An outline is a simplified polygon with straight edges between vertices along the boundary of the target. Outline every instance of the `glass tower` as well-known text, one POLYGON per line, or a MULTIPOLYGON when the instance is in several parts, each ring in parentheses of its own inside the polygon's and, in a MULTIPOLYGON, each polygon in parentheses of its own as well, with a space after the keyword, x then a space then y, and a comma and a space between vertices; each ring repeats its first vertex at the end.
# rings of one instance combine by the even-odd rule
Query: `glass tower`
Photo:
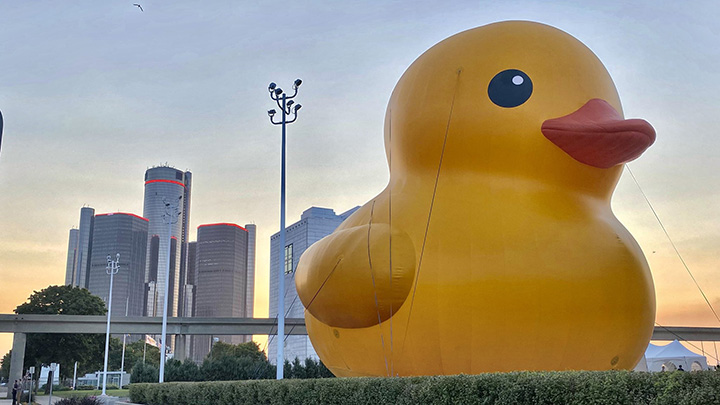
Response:
POLYGON ((109 294, 109 276, 106 272, 108 254, 114 260, 119 252, 119 271, 114 277, 112 312, 112 316, 125 316, 127 310, 128 316, 142 316, 144 311, 144 279, 148 231, 148 220, 133 214, 123 213, 96 214, 94 225, 92 250, 88 289, 95 295, 107 301, 109 294))
MULTIPOLYGON (((229 223, 200 225, 197 232, 195 281, 196 285, 196 299, 195 316, 208 318, 217 317, 245 317, 247 312, 246 308, 248 288, 248 259, 250 234, 247 229, 238 225, 229 223)), ((210 350, 213 340, 211 335, 194 336, 193 360, 200 363, 210 350)), ((251 340, 251 336, 238 335, 234 336, 221 335, 216 337, 218 341, 235 344, 251 340)))
POLYGON ((165 165, 148 169, 145 174, 145 183, 143 217, 148 219, 148 237, 144 280, 146 284, 146 300, 145 315, 150 316, 162 316, 165 290, 165 283, 168 282, 168 317, 182 316, 185 305, 181 305, 186 282, 188 231, 191 184, 191 174, 165 165), (177 205, 180 212, 179 217, 168 218, 173 222, 169 229, 166 213, 166 204, 177 205), (170 268, 169 280, 165 280, 165 273, 169 262, 170 268), (168 258, 168 244, 170 248, 170 255, 168 258))
POLYGON ((245 317, 250 318, 254 318, 254 294, 255 272, 256 233, 257 229, 255 224, 246 224, 245 228, 248 232, 248 242, 247 265, 247 276, 245 313, 245 317))
POLYGON ((80 219, 79 229, 70 229, 67 260, 65 284, 84 288, 88 288, 88 279, 90 263, 90 258, 92 246, 93 228, 95 210, 90 207, 82 207, 80 219))
POLYGON ((69 231, 68 254, 67 253, 66 272, 65 285, 74 285, 76 264, 78 257, 79 234, 79 230, 74 228, 69 231))

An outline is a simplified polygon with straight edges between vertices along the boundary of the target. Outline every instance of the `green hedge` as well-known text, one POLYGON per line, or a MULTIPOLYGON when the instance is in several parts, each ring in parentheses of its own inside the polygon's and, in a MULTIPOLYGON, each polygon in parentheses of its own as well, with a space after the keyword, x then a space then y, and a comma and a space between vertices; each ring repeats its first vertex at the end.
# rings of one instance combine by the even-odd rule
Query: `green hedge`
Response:
POLYGON ((695 404, 720 404, 720 371, 651 373, 619 371, 591 372, 520 372, 471 375, 394 378, 349 378, 294 380, 266 380, 188 383, 133 384, 129 387, 132 402, 152 405, 173 404, 179 405, 202 404, 335 404, 339 405, 358 404, 384 405, 389 404, 544 404, 550 405, 569 404, 656 404, 660 405, 695 404))

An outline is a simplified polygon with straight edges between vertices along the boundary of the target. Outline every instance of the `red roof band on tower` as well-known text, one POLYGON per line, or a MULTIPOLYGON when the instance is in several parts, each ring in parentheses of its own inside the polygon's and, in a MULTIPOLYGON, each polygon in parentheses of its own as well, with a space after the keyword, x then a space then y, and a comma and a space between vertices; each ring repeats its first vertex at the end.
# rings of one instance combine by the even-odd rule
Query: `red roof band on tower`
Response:
POLYGON ((215 223, 213 224, 204 224, 197 227, 198 229, 202 227, 213 226, 223 225, 226 226, 233 226, 241 229, 247 232, 249 232, 245 228, 236 224, 230 223, 215 223))
POLYGON ((149 219, 145 218, 135 214, 130 213, 118 212, 113 212, 115 213, 111 213, 97 214, 95 215, 96 217, 101 216, 105 216, 122 215, 126 215, 135 217, 145 221, 149 221, 149 219))
POLYGON ((166 183, 171 183, 179 185, 183 187, 186 187, 184 183, 178 181, 162 179, 155 179, 153 180, 147 180, 145 183, 145 185, 147 185, 151 183, 163 182, 166 183))

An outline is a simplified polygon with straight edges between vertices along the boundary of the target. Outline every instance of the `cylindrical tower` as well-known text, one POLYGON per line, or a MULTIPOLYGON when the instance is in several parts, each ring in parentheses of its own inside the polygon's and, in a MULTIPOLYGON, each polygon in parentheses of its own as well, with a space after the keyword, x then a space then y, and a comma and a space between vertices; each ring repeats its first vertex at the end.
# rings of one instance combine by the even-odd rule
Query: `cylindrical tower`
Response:
POLYGON ((170 265, 168 311, 168 316, 178 316, 179 304, 182 298, 180 294, 186 282, 186 259, 190 201, 191 173, 182 171, 168 166, 161 166, 148 169, 145 174, 145 183, 143 216, 148 219, 148 245, 146 257, 145 281, 152 293, 147 294, 146 316, 162 316, 165 286, 165 271, 169 261, 170 265), (168 219, 178 222, 173 224, 171 233, 169 236, 166 215, 166 203, 173 205, 177 204, 180 211, 180 217, 168 219), (170 257, 167 256, 168 248, 170 242, 170 257))
POLYGON ((115 213, 99 214, 95 216, 90 270, 89 275, 88 289, 95 295, 102 298, 109 298, 109 278, 106 271, 108 255, 114 258, 116 254, 120 254, 118 265, 120 270, 114 277, 114 284, 112 308, 112 316, 142 316, 144 311, 144 286, 143 279, 146 266, 146 255, 148 220, 134 214, 117 212, 115 213))
MULTIPOLYGON (((246 316, 247 273, 248 237, 250 233, 244 228, 234 223, 217 223, 201 225, 197 229, 196 270, 196 285, 197 291, 196 316, 205 318, 220 317, 231 317, 240 318, 246 316)), ((196 361, 202 361, 210 350, 213 340, 211 335, 201 335, 195 337, 194 357, 196 361)), ((232 335, 218 336, 219 341, 234 344, 250 341, 251 336, 232 335)))

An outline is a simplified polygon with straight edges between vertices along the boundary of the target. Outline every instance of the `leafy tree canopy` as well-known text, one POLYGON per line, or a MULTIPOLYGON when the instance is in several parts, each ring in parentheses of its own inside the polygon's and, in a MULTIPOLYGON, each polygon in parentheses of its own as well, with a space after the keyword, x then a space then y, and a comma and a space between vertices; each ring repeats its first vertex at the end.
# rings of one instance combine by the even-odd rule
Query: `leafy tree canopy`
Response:
POLYGON ((131 383, 136 383, 147 382, 154 383, 158 382, 158 377, 159 375, 158 368, 150 364, 144 363, 140 360, 133 366, 131 376, 131 383))
MULTIPOLYGON (((102 365, 104 353, 104 334, 28 334, 24 366, 38 366, 55 362, 61 364, 61 376, 66 377, 72 376, 75 361, 78 362, 79 374, 98 370, 102 365)), ((15 314, 53 314, 76 315, 106 315, 105 303, 98 297, 93 295, 86 289, 70 286, 50 286, 40 291, 34 291, 27 301, 15 309, 15 314)))
POLYGON ((40 291, 34 291, 32 295, 28 298, 28 301, 18 306, 15 310, 15 314, 54 314, 77 315, 105 315, 107 312, 104 301, 91 293, 88 289, 70 286, 50 286, 40 291))
POLYGON ((1 361, 0 368, 0 380, 4 380, 5 381, 9 379, 10 360, 12 351, 11 349, 9 352, 4 355, 1 361))
POLYGON ((272 378, 275 373, 275 367, 270 364, 265 355, 254 341, 235 345, 222 342, 213 343, 212 349, 204 361, 200 369, 202 379, 209 381, 259 379, 272 378))
POLYGON ((324 364, 311 358, 306 358, 303 363, 296 357, 292 363, 287 360, 284 363, 284 377, 290 379, 329 378, 335 377, 324 364))
POLYGON ((178 360, 172 359, 167 361, 165 369, 165 381, 198 381, 202 380, 201 372, 198 366, 190 359, 186 359, 183 363, 178 360))
POLYGON ((210 352, 207 357, 208 359, 215 360, 228 356, 232 357, 247 358, 252 360, 267 361, 265 353, 261 351, 257 343, 252 341, 235 345, 227 343, 221 342, 214 343, 210 352))

